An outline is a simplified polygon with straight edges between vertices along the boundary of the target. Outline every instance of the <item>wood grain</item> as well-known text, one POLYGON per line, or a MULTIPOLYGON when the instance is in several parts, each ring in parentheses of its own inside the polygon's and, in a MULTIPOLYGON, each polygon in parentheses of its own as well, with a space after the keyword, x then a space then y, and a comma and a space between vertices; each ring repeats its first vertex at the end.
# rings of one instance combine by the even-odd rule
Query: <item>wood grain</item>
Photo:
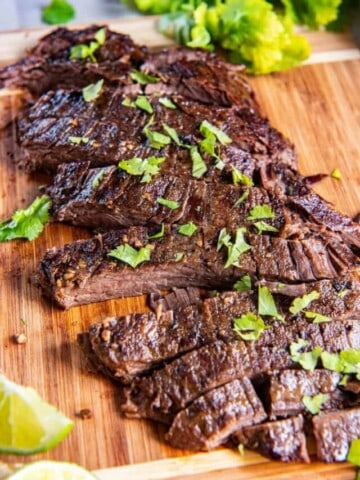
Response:
MULTIPOLYGON (((40 394, 75 420, 75 428, 69 437, 49 453, 29 458, 5 457, 1 460, 13 462, 46 458, 75 461, 96 472, 101 480, 113 478, 198 480, 206 475, 209 479, 252 478, 264 479, 287 478, 354 478, 354 469, 347 464, 329 465, 314 463, 308 466, 298 465, 285 465, 269 461, 251 452, 242 457, 228 449, 197 455, 173 449, 163 442, 163 427, 148 422, 122 419, 117 408, 118 392, 116 386, 107 380, 89 371, 76 343, 76 336, 93 322, 110 315, 146 310, 144 298, 123 299, 75 308, 67 312, 60 311, 42 298, 38 290, 29 283, 29 279, 45 249, 89 236, 85 230, 53 224, 47 226, 43 235, 32 243, 19 241, 0 244, 0 282, 1 308, 0 337, 3 345, 0 351, 0 367, 12 380, 35 387, 40 394), (24 331, 28 339, 26 345, 16 345, 12 339, 13 335, 24 331), (82 408, 90 408, 93 415, 91 419, 81 420, 74 415, 82 408)), ((256 91, 263 109, 274 125, 287 135, 298 147, 300 171, 306 174, 321 172, 329 173, 335 167, 340 168, 343 178, 340 182, 329 177, 315 189, 343 212, 352 216, 360 210, 360 100, 356 79, 360 78, 360 61, 353 60, 304 66, 285 73, 250 79, 256 91)), ((0 135, 0 218, 5 218, 17 208, 26 206, 38 193, 38 186, 46 183, 47 177, 40 175, 29 176, 15 167, 12 155, 17 156, 14 127, 9 127, 0 135)), ((0 61, 12 61, 26 45, 42 33, 37 30, 29 33, 19 32, 0 36, 0 61)), ((136 40, 154 45, 159 44, 160 39, 153 29, 152 20, 138 20, 116 25, 116 29, 130 32, 136 40)), ((354 49, 350 43, 344 50, 354 49)))

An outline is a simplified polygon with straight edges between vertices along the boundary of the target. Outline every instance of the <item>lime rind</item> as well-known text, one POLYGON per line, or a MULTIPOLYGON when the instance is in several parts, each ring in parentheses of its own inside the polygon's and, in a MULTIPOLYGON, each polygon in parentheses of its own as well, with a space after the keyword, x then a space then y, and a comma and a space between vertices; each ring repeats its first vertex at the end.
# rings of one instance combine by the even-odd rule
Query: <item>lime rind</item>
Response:
POLYGON ((7 480, 96 480, 97 477, 77 464, 66 462, 50 461, 44 460, 46 461, 39 461, 26 465, 7 477, 7 480))
POLYGON ((0 421, 1 425, 0 434, 0 453, 29 455, 30 454, 44 452, 52 448, 64 439, 69 433, 73 427, 73 422, 53 406, 44 401, 35 390, 29 387, 23 387, 11 381, 4 375, 0 373, 0 421))

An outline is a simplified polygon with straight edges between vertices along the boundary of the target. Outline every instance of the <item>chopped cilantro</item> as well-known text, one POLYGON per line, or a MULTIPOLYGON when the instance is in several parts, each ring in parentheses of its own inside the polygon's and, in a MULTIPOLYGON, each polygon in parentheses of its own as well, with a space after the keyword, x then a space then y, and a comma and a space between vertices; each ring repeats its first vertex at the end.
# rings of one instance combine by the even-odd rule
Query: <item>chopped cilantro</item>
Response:
POLYGON ((24 238, 30 240, 34 239, 43 231, 44 225, 49 221, 49 211, 51 204, 51 199, 46 195, 37 197, 29 207, 25 209, 20 209, 15 212, 10 219, 0 222, 0 242, 8 241, 19 238, 24 238))
POLYGON ((183 235, 190 237, 196 232, 198 228, 193 222, 189 222, 189 223, 184 224, 179 227, 178 232, 183 235))
POLYGON ((341 372, 342 369, 340 356, 336 353, 333 353, 325 351, 321 353, 321 358, 322 364, 325 369, 337 372, 341 372))
POLYGON ((254 225, 257 229, 259 234, 262 234, 263 231, 272 232, 278 232, 278 229, 275 227, 266 223, 265 221, 261 220, 259 221, 254 223, 254 225))
POLYGON ((315 312, 309 311, 305 311, 305 317, 313 320, 313 323, 316 324, 320 323, 329 322, 333 319, 332 318, 315 312))
POLYGON ((154 117, 152 116, 149 121, 144 128, 143 131, 149 142, 150 146, 156 149, 160 149, 167 145, 171 143, 171 139, 170 137, 159 132, 149 130, 149 126, 154 122, 154 117))
POLYGON ((153 112, 153 108, 147 97, 143 95, 139 95, 136 99, 134 103, 135 106, 141 109, 150 114, 154 113, 153 112))
POLYGON ((174 257, 174 261, 176 262, 180 262, 184 257, 185 253, 183 252, 176 252, 174 257))
POLYGON ((92 188, 97 188, 100 184, 107 170, 106 168, 102 168, 104 169, 100 169, 95 175, 92 181, 92 188))
POLYGON ((163 223, 162 222, 160 231, 152 235, 148 236, 148 239, 158 239, 163 237, 164 236, 165 228, 165 224, 163 223))
POLYGON ((347 457, 347 461, 348 461, 357 466, 360 466, 360 439, 357 438, 352 440, 350 446, 349 451, 347 457))
POLYGON ((180 204, 176 201, 167 199, 160 197, 157 198, 157 203, 158 203, 167 207, 173 210, 179 208, 180 204))
POLYGON ((212 157, 216 159, 220 159, 218 155, 215 151, 216 141, 216 136, 210 133, 209 132, 208 136, 203 139, 200 143, 200 149, 202 153, 206 153, 210 155, 212 157))
POLYGON ((42 12, 42 21, 48 24, 53 24, 51 25, 67 23, 75 17, 75 10, 71 4, 66 0, 52 0, 47 6, 43 7, 42 12))
POLYGON ((89 141, 89 137, 83 137, 71 136, 67 139, 72 143, 78 145, 82 144, 80 143, 87 144, 89 141))
POLYGON ((338 293, 338 297, 340 298, 344 298, 345 297, 347 293, 349 293, 350 290, 346 289, 343 290, 338 293))
POLYGON ((138 250, 132 247, 128 244, 124 244, 117 247, 113 250, 108 253, 108 256, 112 257, 129 265, 133 268, 135 268, 141 263, 145 262, 150 261, 151 256, 151 252, 150 248, 146 247, 142 247, 138 250))
POLYGON ((192 161, 192 176, 195 178, 201 178, 207 171, 207 166, 199 152, 197 147, 191 147, 190 152, 191 157, 192 161))
POLYGON ((341 172, 338 168, 335 168, 331 173, 331 177, 338 180, 341 180, 342 177, 341 172))
POLYGON ((308 341, 300 339, 298 342, 294 342, 290 345, 290 349, 291 359, 295 362, 299 363, 305 370, 314 370, 319 359, 321 355, 321 347, 316 347, 312 351, 304 352, 300 352, 304 347, 308 345, 308 341))
POLYGON ((175 129, 165 124, 163 124, 163 128, 169 137, 179 146, 183 146, 183 145, 180 141, 179 137, 175 129))
POLYGON ((130 74, 130 76, 133 81, 142 85, 145 85, 153 83, 157 83, 160 79, 159 77, 149 75, 137 70, 133 70, 130 74))
POLYGON ((90 84, 82 89, 82 92, 83 98, 86 102, 90 102, 98 98, 101 92, 103 86, 104 80, 102 79, 97 82, 93 84, 90 84))
POLYGON ((246 252, 251 249, 251 245, 247 244, 244 238, 244 233, 246 232, 246 228, 243 227, 236 229, 235 240, 234 242, 227 246, 228 250, 228 257, 226 262, 224 268, 227 268, 232 265, 234 266, 238 266, 238 261, 241 254, 246 252))
POLYGON ((221 229, 218 239, 217 246, 217 251, 219 251, 222 247, 223 246, 229 247, 231 244, 231 237, 229 233, 227 232, 226 228, 222 228, 224 229, 221 229))
POLYGON ((137 157, 127 160, 122 160, 118 163, 118 167, 126 172, 131 175, 142 176, 141 183, 146 183, 150 181, 153 175, 159 174, 160 169, 160 164, 165 161, 165 157, 157 157, 153 156, 143 159, 137 157))
POLYGON ((240 291, 240 292, 244 291, 248 291, 251 290, 252 287, 251 278, 249 274, 245 274, 235 283, 233 287, 236 291, 240 291))
POLYGON ((284 322, 284 317, 278 313, 276 305, 273 297, 269 289, 265 286, 258 285, 258 311, 259 315, 275 317, 278 320, 284 322))
POLYGON ((136 106, 134 101, 132 101, 129 97, 125 97, 121 103, 124 106, 128 107, 135 108, 135 105, 136 106))
POLYGON ((105 28, 101 28, 95 33, 94 37, 97 42, 98 42, 99 46, 103 45, 105 43, 106 37, 106 30, 105 28))
POLYGON ((94 54, 101 46, 105 42, 106 36, 106 31, 104 27, 95 33, 94 37, 96 41, 91 41, 89 45, 83 44, 76 45, 71 48, 70 59, 85 59, 83 60, 89 59, 94 63, 96 62, 96 58, 94 54))
POLYGON ((244 340, 257 340, 260 336, 263 331, 268 328, 262 319, 251 312, 247 312, 238 318, 234 318, 234 324, 233 328, 236 333, 244 340))
POLYGON ((170 99, 166 97, 161 97, 158 102, 167 108, 172 109, 177 109, 177 107, 175 103, 170 99))
POLYGON ((200 131, 202 135, 206 138, 207 137, 211 134, 215 136, 219 142, 223 145, 227 144, 232 143, 232 139, 224 132, 220 129, 206 120, 205 120, 201 123, 200 127, 200 131))
POLYGON ((306 409, 313 415, 315 415, 319 413, 323 404, 327 401, 328 401, 330 397, 329 394, 326 394, 320 393, 310 397, 312 396, 305 395, 303 396, 302 401, 306 409))
POLYGON ((271 206, 267 204, 263 204, 265 205, 255 205, 250 211, 250 215, 246 218, 250 221, 261 219, 266 219, 275 218, 275 215, 273 211, 271 206))
POLYGON ((313 301, 319 298, 320 296, 319 292, 315 291, 312 291, 308 294, 303 295, 302 297, 298 297, 294 299, 289 309, 289 310, 292 314, 296 314, 308 307, 312 302, 313 301))
POLYGON ((248 198, 249 193, 246 189, 246 192, 245 190, 236 202, 235 202, 234 206, 238 206, 240 204, 245 200, 248 198))
POLYGON ((339 383, 340 386, 346 386, 349 380, 349 375, 347 374, 345 375, 343 375, 339 383))
POLYGON ((232 169, 232 179, 234 184, 241 184, 247 186, 253 186, 253 182, 252 179, 245 174, 241 172, 237 169, 234 166, 232 169))

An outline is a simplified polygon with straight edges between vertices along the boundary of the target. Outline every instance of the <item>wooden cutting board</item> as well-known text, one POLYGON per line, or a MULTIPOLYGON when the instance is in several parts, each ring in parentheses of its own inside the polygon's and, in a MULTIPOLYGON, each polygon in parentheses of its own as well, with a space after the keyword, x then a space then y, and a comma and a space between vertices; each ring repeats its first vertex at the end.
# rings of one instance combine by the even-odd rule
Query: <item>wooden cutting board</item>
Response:
MULTIPOLYGON (((89 236, 85 230, 55 224, 47 226, 42 236, 32 243, 19 241, 0 244, 0 340, 0 368, 12 379, 22 384, 33 386, 45 398, 75 420, 74 430, 67 439, 49 453, 28 458, 4 457, 0 460, 14 462, 47 458, 77 462, 96 472, 101 480, 120 479, 143 480, 174 479, 201 480, 206 475, 209 480, 222 479, 336 478, 354 479, 354 468, 347 464, 327 465, 317 462, 307 465, 272 462, 247 450, 242 458, 236 451, 224 449, 198 454, 172 449, 163 442, 164 430, 161 426, 144 421, 122 419, 118 409, 118 390, 110 381, 89 371, 76 343, 76 336, 93 322, 110 315, 146 310, 144 298, 129 298, 80 307, 64 312, 49 304, 29 282, 29 278, 46 249, 89 236), (91 409, 92 418, 83 420, 75 416, 77 411, 85 408, 91 409), (16 345, 12 336, 24 332, 28 339, 25 345, 16 345)), ((292 140, 298 148, 300 171, 305 174, 329 173, 335 168, 341 169, 342 181, 327 178, 315 189, 342 212, 352 216, 360 211, 360 100, 359 89, 360 67, 359 52, 348 36, 317 33, 309 35, 315 53, 306 66, 284 73, 249 79, 254 87, 263 110, 273 124, 292 140)), ((39 192, 37 188, 47 180, 39 175, 29 176, 15 167, 11 153, 17 156, 13 128, 7 128, 0 136, 0 219, 9 216, 15 209, 28 205, 39 192)), ((49 29, 0 33, 0 63, 11 63, 49 29)), ((112 23, 109 27, 131 34, 136 41, 152 46, 169 43, 156 32, 153 18, 137 18, 132 20, 112 23)), ((16 95, 0 91, 0 119, 16 107, 16 95)))

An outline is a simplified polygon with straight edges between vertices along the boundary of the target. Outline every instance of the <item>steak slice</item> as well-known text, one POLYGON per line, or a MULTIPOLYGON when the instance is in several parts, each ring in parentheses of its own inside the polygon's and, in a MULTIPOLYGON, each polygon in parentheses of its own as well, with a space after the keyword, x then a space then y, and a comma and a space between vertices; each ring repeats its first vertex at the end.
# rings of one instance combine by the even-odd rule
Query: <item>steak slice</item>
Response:
MULTIPOLYGON (((66 245, 58 249, 53 248, 46 253, 40 263, 35 281, 43 290, 45 294, 63 308, 126 296, 132 296, 168 288, 191 286, 213 288, 229 288, 245 273, 249 273, 256 278, 275 279, 281 282, 308 281, 325 278, 337 278, 339 274, 345 274, 356 265, 356 258, 347 247, 337 242, 337 248, 345 253, 343 259, 345 265, 340 267, 332 259, 332 247, 327 239, 288 240, 267 235, 247 235, 248 247, 240 240, 241 245, 246 251, 239 256, 235 266, 225 267, 228 256, 228 249, 224 247, 217 249, 219 230, 209 227, 200 228, 190 237, 180 234, 176 225, 166 226, 162 238, 153 240, 150 238, 156 231, 143 227, 132 227, 99 235, 87 240, 81 240, 66 245), (109 256, 110 252, 120 246, 137 249, 144 248, 150 250, 150 260, 134 268, 121 261, 109 256), (298 266, 299 262, 306 263, 307 270, 298 266), (303 257, 298 256, 299 251, 303 257)), ((243 235, 240 231, 238 237, 243 235)))
POLYGON ((134 379, 131 385, 122 389, 121 410, 127 417, 140 417, 154 419, 168 424, 174 415, 200 396, 212 389, 238 378, 246 377, 255 378, 259 375, 277 370, 287 369, 296 366, 292 360, 289 351, 289 346, 300 338, 307 339, 309 350, 319 346, 330 352, 337 352, 341 350, 360 347, 360 324, 356 321, 344 321, 309 325, 306 321, 299 321, 288 324, 279 324, 275 327, 264 331, 257 341, 248 342, 239 340, 230 342, 224 342, 220 340, 192 351, 171 362, 161 369, 155 371, 149 376, 134 379))
POLYGON ((243 428, 235 436, 236 440, 247 448, 254 450, 267 457, 285 462, 295 461, 310 462, 306 444, 306 439, 303 428, 304 424, 303 417, 299 415, 297 416, 282 420, 274 421, 243 428))
POLYGON ((295 370, 285 370, 271 376, 269 393, 270 401, 270 418, 293 416, 305 411, 305 407, 303 400, 303 396, 308 396, 313 397, 319 393, 328 395, 328 399, 321 405, 321 410, 326 410, 342 408, 345 406, 350 406, 351 400, 348 395, 339 388, 339 383, 342 377, 340 373, 321 369, 313 371, 295 370))
POLYGON ((328 462, 340 462, 346 460, 351 441, 360 437, 360 408, 323 413, 313 417, 313 431, 315 436, 317 456, 321 461, 328 462))
POLYGON ((13 64, 0 69, 0 88, 7 87, 19 87, 24 88, 37 95, 52 89, 62 88, 71 89, 81 88, 102 78, 110 82, 125 84, 129 84, 129 73, 131 69, 139 67, 148 54, 146 48, 136 45, 129 36, 114 32, 103 26, 94 25, 80 30, 70 30, 66 28, 58 28, 39 40, 38 44, 29 50, 25 58, 13 64), (98 48, 94 54, 96 58, 96 62, 80 59, 70 60, 71 48, 77 45, 84 44, 88 45, 94 40, 94 36, 100 28, 105 28, 106 36, 104 44, 98 48))
MULTIPOLYGON (((258 300, 256 292, 226 292, 201 301, 199 294, 193 296, 191 304, 173 311, 161 305, 156 307, 156 315, 152 312, 109 318, 103 322, 91 325, 88 332, 80 335, 80 341, 86 354, 97 368, 113 378, 120 379, 123 383, 127 382, 135 375, 141 374, 190 350, 218 340, 233 341, 239 338, 233 329, 233 319, 249 312, 258 314, 258 300)), ((332 282, 322 281, 308 284, 305 292, 316 291, 320 293, 320 298, 312 303, 311 307, 320 315, 329 315, 332 320, 343 320, 348 317, 353 319, 360 318, 360 306, 356 305, 351 294, 347 294, 341 299, 332 282)), ((277 402, 284 405, 293 399, 298 409, 303 410, 302 396, 318 393, 315 385, 311 388, 311 380, 320 377, 326 379, 328 373, 329 377, 327 384, 331 383, 331 372, 315 373, 302 372, 298 373, 290 371, 286 375, 273 378, 272 406, 277 402), (284 393, 286 380, 290 383, 289 391, 284 393)), ((302 313, 294 317, 289 311, 291 300, 279 295, 273 295, 278 310, 283 316, 285 321, 289 323, 302 318, 302 313)), ((334 397, 332 404, 337 400, 345 400, 339 391, 334 397)), ((333 380, 334 390, 341 377, 337 374, 333 374, 337 381, 333 380)), ((190 298, 184 293, 187 302, 190 298)), ((268 324, 274 326, 274 320, 268 324)), ((188 290, 177 290, 182 293, 188 290)), ((175 296, 175 307, 178 300, 175 296)), ((326 393, 326 389, 320 392, 326 393)))
MULTIPOLYGON (((24 112, 18 123, 18 140, 22 150, 23 157, 22 162, 31 170, 43 169, 53 171, 59 164, 77 161, 90 161, 92 166, 106 166, 116 164, 122 159, 129 159, 135 157, 145 158, 153 156, 162 157, 166 159, 162 166, 168 173, 177 174, 185 173, 189 177, 192 170, 192 161, 189 148, 177 145, 174 141, 161 148, 151 147, 143 130, 146 126, 150 131, 164 133, 164 124, 176 130, 182 145, 198 145, 204 138, 199 129, 201 123, 206 119, 218 127, 232 139, 231 143, 223 145, 217 141, 216 153, 225 165, 233 166, 251 178, 255 168, 270 162, 281 163, 288 167, 294 167, 296 163, 294 148, 279 132, 271 127, 268 121, 252 110, 238 107, 227 108, 200 104, 178 96, 171 99, 178 105, 176 109, 166 109, 157 93, 146 97, 151 104, 153 111, 152 115, 139 108, 134 108, 124 105, 124 100, 135 100, 137 96, 125 92, 123 87, 103 87, 101 94, 95 101, 85 102, 81 91, 72 91, 60 90, 43 95, 31 108, 24 112), (89 140, 75 144, 71 141, 71 137, 85 138, 89 140)), ((221 173, 213 156, 206 152, 203 156, 208 169, 206 176, 218 178, 221 173)))
POLYGON ((212 390, 197 399, 186 408, 176 415, 165 438, 173 447, 194 450, 210 450, 224 443, 234 432, 243 427, 263 421, 267 416, 250 380, 245 378, 235 380, 212 390))
POLYGON ((206 298, 207 294, 202 292, 201 289, 194 287, 189 287, 187 288, 175 288, 170 292, 163 295, 158 292, 151 292, 148 296, 148 305, 154 312, 158 314, 168 310, 179 310, 185 307, 193 305, 201 305, 203 298, 206 298))

